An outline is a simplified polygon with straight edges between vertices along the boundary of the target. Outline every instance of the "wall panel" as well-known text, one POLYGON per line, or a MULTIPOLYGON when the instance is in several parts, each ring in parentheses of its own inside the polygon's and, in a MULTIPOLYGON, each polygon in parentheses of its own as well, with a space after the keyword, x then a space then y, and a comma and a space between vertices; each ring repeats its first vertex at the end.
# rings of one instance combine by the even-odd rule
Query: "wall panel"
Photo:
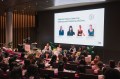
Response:
MULTIPOLYGON (((35 29, 34 31, 35 25, 34 21, 35 23, 35 13, 31 13, 21 12, 14 12, 13 15, 14 13, 13 20, 13 42, 14 46, 12 47, 17 47, 18 44, 23 44, 24 41, 22 40, 29 38, 27 37, 33 38, 34 37, 35 39, 34 35, 35 29)), ((34 39, 30 39, 30 42, 33 42, 34 39)))
POLYGON ((2 14, 4 15, 0 15, 0 47, 4 45, 2 44, 5 44, 5 32, 6 20, 6 14, 2 14))

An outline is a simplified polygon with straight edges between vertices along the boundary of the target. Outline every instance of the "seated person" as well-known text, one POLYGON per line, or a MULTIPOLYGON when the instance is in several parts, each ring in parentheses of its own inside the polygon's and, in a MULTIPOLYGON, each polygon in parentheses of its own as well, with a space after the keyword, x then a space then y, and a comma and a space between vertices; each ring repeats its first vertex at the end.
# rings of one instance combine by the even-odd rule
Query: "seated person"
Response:
POLYGON ((96 64, 100 61, 100 58, 97 54, 94 59, 91 63, 91 65, 95 65, 96 64))
POLYGON ((49 50, 52 50, 50 45, 49 44, 48 42, 45 47, 49 50))
POLYGON ((61 61, 59 62, 58 63, 58 71, 63 71, 64 69, 64 63, 65 62, 61 61))
POLYGON ((45 66, 44 62, 42 58, 39 58, 37 61, 38 68, 44 69, 45 67, 45 66))
POLYGON ((86 65, 87 64, 85 60, 85 56, 83 55, 81 55, 79 63, 81 65, 86 65))
POLYGON ((50 62, 48 63, 51 65, 53 65, 54 62, 55 64, 57 60, 57 56, 55 55, 53 55, 50 62))
POLYGON ((62 49, 61 44, 58 44, 57 50, 58 52, 62 52, 62 49))
POLYGON ((120 73, 117 69, 109 68, 105 71, 105 74, 104 72, 105 79, 120 79, 120 73))
POLYGON ((49 44, 48 42, 42 51, 43 53, 48 52, 50 53, 52 50, 50 45, 49 44))
POLYGON ((50 53, 49 52, 45 52, 45 57, 44 58, 45 60, 49 60, 50 58, 50 53))
POLYGON ((120 62, 119 60, 117 67, 114 69, 117 69, 120 73, 120 62))
POLYGON ((35 55, 36 59, 39 59, 42 54, 41 50, 37 50, 36 53, 36 57, 35 55))
POLYGON ((76 49, 74 45, 71 45, 71 47, 69 51, 71 53, 75 53, 76 51, 76 49))
POLYGON ((94 74, 98 75, 102 75, 103 74, 103 70, 104 66, 103 67, 103 62, 99 61, 94 68, 94 74))
POLYGON ((25 74, 26 78, 29 78, 30 79, 30 77, 34 77, 34 79, 39 79, 38 67, 33 64, 31 64, 27 69, 26 76, 25 74))

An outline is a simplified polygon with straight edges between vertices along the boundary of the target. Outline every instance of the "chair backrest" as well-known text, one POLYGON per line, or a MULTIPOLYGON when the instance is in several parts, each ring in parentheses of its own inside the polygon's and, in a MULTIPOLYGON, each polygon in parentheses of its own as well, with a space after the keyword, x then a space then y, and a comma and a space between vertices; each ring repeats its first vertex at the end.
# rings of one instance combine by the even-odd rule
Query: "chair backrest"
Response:
POLYGON ((79 75, 79 79, 98 79, 98 76, 93 74, 86 74, 80 73, 79 75))
POLYGON ((77 64, 66 64, 65 69, 68 70, 72 70, 76 71, 77 69, 77 64))
POLYGON ((98 79, 98 76, 97 75, 89 74, 85 74, 85 79, 98 79))
POLYGON ((94 74, 94 70, 90 69, 86 69, 86 74, 94 74))
POLYGON ((59 71, 58 74, 58 78, 63 79, 65 78, 70 79, 75 79, 75 73, 65 72, 59 71))

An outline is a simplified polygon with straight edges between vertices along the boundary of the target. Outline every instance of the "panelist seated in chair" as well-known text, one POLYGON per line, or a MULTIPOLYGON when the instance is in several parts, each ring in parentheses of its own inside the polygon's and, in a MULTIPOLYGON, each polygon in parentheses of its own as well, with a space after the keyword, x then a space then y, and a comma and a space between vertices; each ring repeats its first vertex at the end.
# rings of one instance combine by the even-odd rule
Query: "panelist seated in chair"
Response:
POLYGON ((51 46, 50 46, 48 42, 42 51, 42 53, 49 52, 49 53, 52 52, 51 46))

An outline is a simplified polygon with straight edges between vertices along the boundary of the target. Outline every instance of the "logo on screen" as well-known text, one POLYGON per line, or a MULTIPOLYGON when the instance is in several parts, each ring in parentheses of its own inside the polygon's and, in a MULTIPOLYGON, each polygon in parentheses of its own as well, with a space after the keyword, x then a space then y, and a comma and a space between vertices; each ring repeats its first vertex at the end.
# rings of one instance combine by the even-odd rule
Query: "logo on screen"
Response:
POLYGON ((92 14, 89 15, 89 20, 93 20, 94 19, 94 15, 92 14))

